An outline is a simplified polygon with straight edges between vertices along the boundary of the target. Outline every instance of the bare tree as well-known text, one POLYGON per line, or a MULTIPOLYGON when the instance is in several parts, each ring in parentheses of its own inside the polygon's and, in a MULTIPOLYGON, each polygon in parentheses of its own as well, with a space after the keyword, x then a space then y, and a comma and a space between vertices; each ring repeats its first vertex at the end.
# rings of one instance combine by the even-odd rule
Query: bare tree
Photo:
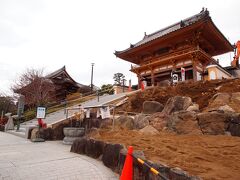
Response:
POLYGON ((55 90, 54 85, 51 80, 44 77, 43 74, 43 69, 38 70, 36 69, 27 69, 19 78, 15 83, 12 88, 14 92, 25 96, 25 104, 29 106, 30 107, 34 107, 39 105, 43 105, 55 99, 55 90))

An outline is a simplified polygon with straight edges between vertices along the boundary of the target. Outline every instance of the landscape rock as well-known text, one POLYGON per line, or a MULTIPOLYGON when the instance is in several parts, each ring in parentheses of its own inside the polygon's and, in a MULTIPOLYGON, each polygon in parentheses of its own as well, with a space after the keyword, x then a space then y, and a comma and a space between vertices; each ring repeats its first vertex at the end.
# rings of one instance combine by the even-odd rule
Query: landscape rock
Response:
POLYGON ((122 115, 116 119, 115 122, 115 126, 121 127, 124 128, 131 130, 132 130, 134 126, 134 122, 132 117, 126 115, 122 115))
POLYGON ((160 103, 156 101, 145 101, 143 104, 143 113, 146 114, 152 114, 157 112, 161 112, 163 110, 164 106, 160 103))
POLYGON ((187 110, 188 111, 192 111, 199 112, 199 105, 195 103, 194 104, 188 107, 187 110))
POLYGON ((230 118, 230 123, 228 129, 228 130, 232 136, 240 136, 240 114, 238 113, 232 113, 230 114, 229 112, 230 118))
POLYGON ((37 137, 38 135, 39 137, 39 133, 38 128, 34 128, 31 132, 31 139, 36 139, 37 137))
POLYGON ((37 128, 33 128, 31 131, 31 139, 41 138, 45 140, 53 140, 53 135, 54 133, 52 128, 40 128, 40 130, 37 128))
POLYGON ((140 132, 147 135, 155 135, 159 134, 159 131, 155 129, 155 128, 150 125, 149 125, 145 127, 138 132, 140 132))
POLYGON ((99 156, 103 154, 104 146, 105 148, 105 143, 102 141, 95 140, 93 139, 89 139, 86 144, 85 149, 85 154, 93 158, 96 158, 94 159, 101 157, 99 156))
POLYGON ((134 129, 141 129, 149 125, 149 116, 143 114, 139 114, 135 116, 133 120, 133 125, 134 129))
MULTIPOLYGON (((185 180, 191 180, 192 178, 187 172, 181 169, 176 167, 177 168, 171 168, 169 174, 169 179, 185 180)), ((200 180, 200 178, 198 179, 200 180)))
POLYGON ((229 126, 228 130, 229 130, 232 136, 236 136, 240 137, 240 124, 232 123, 230 123, 229 126))
POLYGON ((228 127, 229 123, 231 119, 231 116, 227 113, 222 113, 214 111, 212 112, 207 112, 199 113, 197 116, 199 125, 203 134, 216 135, 220 134, 224 135, 226 130, 228 127))
POLYGON ((236 93, 232 93, 231 101, 236 104, 240 104, 240 92, 234 92, 236 93))
POLYGON ((221 106, 217 109, 224 112, 235 112, 230 106, 226 105, 222 106, 221 106))
POLYGON ((10 130, 14 130, 14 124, 13 119, 11 115, 11 113, 7 113, 4 115, 8 117, 8 120, 6 124, 5 125, 5 131, 10 130))
POLYGON ((193 111, 178 111, 180 112, 176 112, 171 115, 170 114, 170 118, 167 124, 168 129, 173 131, 177 133, 178 134, 202 134, 202 132, 199 127, 196 115, 197 114, 193 111))
POLYGON ((166 114, 162 112, 158 113, 156 113, 150 116, 149 118, 150 122, 149 124, 153 127, 159 131, 161 131, 165 128, 167 127, 167 123, 169 119, 169 115, 166 114))
POLYGON ((103 164, 109 168, 110 168, 114 171, 117 171, 119 159, 119 154, 121 150, 122 149, 124 148, 123 145, 119 144, 106 144, 104 148, 103 154, 102 158, 103 164))
POLYGON ((52 128, 40 128, 40 137, 44 139, 45 140, 53 140, 53 135, 54 133, 52 128))
POLYGON ((228 93, 218 93, 214 95, 212 99, 212 102, 209 104, 212 104, 212 106, 217 106, 215 105, 221 106, 229 103, 230 101, 231 95, 228 93))
POLYGON ((183 110, 187 110, 188 107, 192 105, 192 99, 190 97, 178 96, 174 96, 176 97, 169 98, 162 112, 163 112, 167 114, 173 114, 171 113, 179 111, 183 110))
POLYGON ((82 137, 78 138, 75 140, 74 141, 71 147, 70 153, 71 152, 72 152, 80 154, 85 154, 85 150, 87 142, 87 139, 85 138, 80 138, 82 137))

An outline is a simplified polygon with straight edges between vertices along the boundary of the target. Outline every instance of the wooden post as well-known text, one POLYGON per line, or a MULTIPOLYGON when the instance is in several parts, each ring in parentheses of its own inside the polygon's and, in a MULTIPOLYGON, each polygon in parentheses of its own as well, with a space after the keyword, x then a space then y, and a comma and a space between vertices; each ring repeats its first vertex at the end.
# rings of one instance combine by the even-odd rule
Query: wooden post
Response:
POLYGON ((155 69, 151 68, 151 84, 153 87, 155 83, 154 70, 155 69))
POLYGON ((192 60, 193 74, 193 79, 195 83, 197 80, 197 75, 196 62, 196 58, 193 58, 192 60))
POLYGON ((141 79, 139 74, 137 74, 138 82, 138 89, 142 88, 141 87, 141 79))

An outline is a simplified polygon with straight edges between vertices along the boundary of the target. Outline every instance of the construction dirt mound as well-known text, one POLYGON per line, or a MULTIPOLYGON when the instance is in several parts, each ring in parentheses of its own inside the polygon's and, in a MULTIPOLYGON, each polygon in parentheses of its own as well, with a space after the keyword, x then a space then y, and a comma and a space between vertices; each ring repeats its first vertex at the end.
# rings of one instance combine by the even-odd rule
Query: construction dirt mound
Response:
POLYGON ((118 111, 137 112, 142 112, 142 106, 144 101, 156 101, 162 103, 164 106, 170 97, 177 96, 186 96, 191 97, 193 102, 198 104, 201 111, 209 105, 209 102, 214 95, 218 93, 229 93, 240 92, 240 79, 232 79, 230 80, 218 80, 208 81, 190 82, 180 83, 175 86, 157 87, 150 87, 144 91, 140 91, 130 96, 127 103, 117 109, 118 111))
POLYGON ((138 131, 126 130, 122 129, 113 131, 105 130, 100 130, 98 134, 93 136, 96 139, 102 140, 106 142, 117 143, 121 143, 127 147, 131 145, 136 150, 142 150, 144 153, 146 158, 154 162, 168 165, 174 167, 179 167, 192 175, 196 175, 204 179, 211 180, 219 179, 232 180, 236 180, 240 179, 240 137, 224 136, 220 135, 214 136, 204 135, 177 135, 161 132, 156 135, 147 135, 138 131))

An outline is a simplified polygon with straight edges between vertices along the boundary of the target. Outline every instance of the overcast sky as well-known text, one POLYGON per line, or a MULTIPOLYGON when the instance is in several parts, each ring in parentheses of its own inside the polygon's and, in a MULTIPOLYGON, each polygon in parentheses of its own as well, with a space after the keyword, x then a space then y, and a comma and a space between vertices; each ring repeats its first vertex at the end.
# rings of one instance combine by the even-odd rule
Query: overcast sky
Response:
MULTIPOLYGON (((45 73, 49 73, 58 69, 65 65, 69 73, 77 82, 88 85, 90 84, 91 74, 91 63, 95 63, 94 70, 94 83, 98 86, 108 83, 113 83, 113 73, 120 72, 125 75, 127 80, 132 79, 133 83, 137 83, 136 75, 129 71, 131 64, 114 56, 114 51, 128 48, 130 43, 134 44, 143 38, 144 32, 151 33, 200 12, 202 7, 206 7, 210 11, 210 15, 217 26, 220 30, 229 40, 233 45, 240 37, 240 0, 220 0, 216 1, 202 0, 169 0, 165 1, 157 0, 88 0, 86 1, 76 0, 0 0, 0 91, 10 93, 10 87, 12 83, 26 68, 45 68, 45 73)), ((230 65, 230 52, 220 59, 220 63, 225 66, 230 65)))

